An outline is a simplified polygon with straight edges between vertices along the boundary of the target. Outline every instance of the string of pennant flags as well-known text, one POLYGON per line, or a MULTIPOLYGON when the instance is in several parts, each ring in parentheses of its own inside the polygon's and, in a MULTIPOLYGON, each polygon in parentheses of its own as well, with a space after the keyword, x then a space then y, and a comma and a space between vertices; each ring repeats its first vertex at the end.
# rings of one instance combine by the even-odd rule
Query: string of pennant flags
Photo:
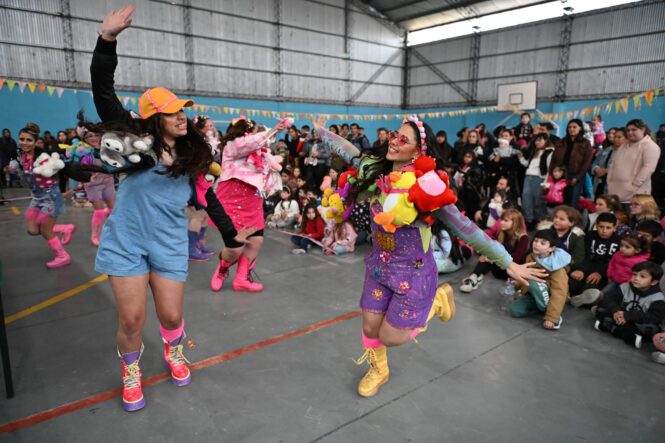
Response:
MULTIPOLYGON (((400 120, 407 118, 411 113, 351 114, 325 113, 307 113, 254 109, 250 108, 194 104, 190 112, 206 114, 213 114, 235 116, 244 115, 250 117, 260 116, 277 118, 292 117, 302 120, 323 116, 329 120, 349 121, 400 120)), ((654 100, 664 91, 665 87, 659 87, 637 94, 613 100, 590 107, 563 111, 557 113, 539 114, 542 119, 549 120, 557 120, 577 118, 584 118, 597 114, 628 113, 631 106, 635 110, 641 110, 643 100, 648 107, 652 107, 654 100)), ((91 91, 74 89, 48 85, 42 83, 0 78, 0 90, 6 86, 10 92, 16 91, 20 93, 27 91, 32 94, 36 92, 61 98, 65 90, 70 90, 74 93, 84 93, 91 94, 91 91)), ((418 117, 434 119, 451 118, 472 114, 507 111, 515 113, 521 112, 520 108, 513 106, 485 106, 456 110, 444 110, 421 113, 417 113, 418 117)), ((118 95, 118 99, 126 106, 137 106, 138 100, 136 96, 118 95)))

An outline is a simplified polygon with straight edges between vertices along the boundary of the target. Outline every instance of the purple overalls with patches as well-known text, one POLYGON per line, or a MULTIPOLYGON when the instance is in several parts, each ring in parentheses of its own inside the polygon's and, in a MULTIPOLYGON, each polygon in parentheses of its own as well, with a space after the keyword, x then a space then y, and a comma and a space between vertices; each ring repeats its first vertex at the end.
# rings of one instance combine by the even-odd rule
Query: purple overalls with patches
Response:
MULTIPOLYGON (((389 324, 397 329, 411 329, 425 326, 428 314, 435 296, 438 280, 437 268, 431 249, 424 251, 420 228, 412 225, 400 227, 393 233, 388 233, 372 220, 373 249, 365 259, 366 271, 363 291, 360 302, 361 309, 366 312, 384 313, 389 324)), ((371 206, 373 215, 381 211, 382 206, 375 198, 371 206)))

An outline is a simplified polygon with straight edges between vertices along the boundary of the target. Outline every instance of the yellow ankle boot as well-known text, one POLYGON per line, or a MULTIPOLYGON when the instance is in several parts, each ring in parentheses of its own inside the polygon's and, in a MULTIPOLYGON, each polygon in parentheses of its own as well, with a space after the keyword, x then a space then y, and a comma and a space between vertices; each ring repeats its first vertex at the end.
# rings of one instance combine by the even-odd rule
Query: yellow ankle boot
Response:
POLYGON ((449 284, 445 283, 438 287, 436 293, 432 306, 428 315, 426 326, 421 329, 421 332, 426 332, 429 322, 435 315, 439 317, 441 321, 446 322, 450 321, 454 316, 456 312, 456 308, 454 300, 454 290, 449 284))
POLYGON ((370 348, 366 349, 364 354, 355 362, 359 365, 367 361, 370 366, 368 371, 360 381, 358 387, 358 395, 365 397, 371 397, 377 394, 380 387, 389 381, 389 371, 386 346, 382 346, 374 349, 370 348))

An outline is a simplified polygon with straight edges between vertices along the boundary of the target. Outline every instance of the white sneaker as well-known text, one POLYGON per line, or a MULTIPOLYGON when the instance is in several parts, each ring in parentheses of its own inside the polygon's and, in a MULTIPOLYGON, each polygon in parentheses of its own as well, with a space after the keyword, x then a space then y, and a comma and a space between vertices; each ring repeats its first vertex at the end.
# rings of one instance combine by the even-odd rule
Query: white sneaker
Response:
POLYGON ((634 345, 636 349, 641 349, 642 345, 642 341, 643 339, 642 335, 636 334, 635 335, 635 340, 634 345))
POLYGON ((665 353, 660 352, 656 351, 651 353, 651 357, 654 362, 665 365, 665 353))
POLYGON ((295 255, 299 255, 306 254, 306 253, 305 249, 298 248, 296 249, 291 250, 291 253, 295 255))
POLYGON ((578 308, 584 305, 590 305, 596 302, 600 297, 600 290, 596 289, 587 289, 577 296, 571 297, 570 301, 573 306, 578 308))
POLYGON ((594 324, 594 329, 598 331, 601 331, 600 326, 601 323, 600 320, 596 320, 594 324))
POLYGON ((469 293, 473 291, 479 287, 483 280, 483 276, 477 276, 473 274, 465 279, 463 281, 460 287, 460 291, 465 293, 469 293))
POLYGON ((563 321, 563 317, 562 319, 561 315, 557 323, 555 323, 554 328, 553 326, 552 330, 559 330, 561 327, 563 321))

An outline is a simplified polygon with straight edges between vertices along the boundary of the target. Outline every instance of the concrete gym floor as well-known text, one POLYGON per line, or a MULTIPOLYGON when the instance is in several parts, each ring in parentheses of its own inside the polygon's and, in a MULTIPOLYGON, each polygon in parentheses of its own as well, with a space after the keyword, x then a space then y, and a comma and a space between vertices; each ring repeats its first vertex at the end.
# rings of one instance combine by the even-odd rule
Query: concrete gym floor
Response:
MULTIPOLYGON (((647 350, 637 350, 593 329, 590 312, 567 307, 560 332, 543 331, 540 318, 512 320, 505 311, 509 300, 499 293, 503 285, 490 277, 473 295, 458 294, 459 281, 470 272, 471 263, 458 273, 440 278, 452 281, 456 291, 457 315, 449 325, 435 320, 418 341, 389 351, 391 379, 373 399, 362 399, 356 393, 356 384, 367 368, 351 361, 361 355, 360 318, 349 313, 357 311, 366 246, 347 256, 325 257, 319 251, 303 256, 291 256, 289 238, 270 231, 257 268, 267 290, 259 294, 233 294, 228 281, 220 294, 207 289, 216 262, 191 263, 185 303, 186 330, 197 347, 185 353, 193 363, 217 356, 194 372, 191 385, 179 389, 161 376, 164 372, 158 326, 151 304, 145 331, 145 352, 142 359, 143 379, 157 376, 157 382, 143 390, 148 404, 142 412, 124 413, 116 393, 121 384, 120 367, 115 351, 116 310, 108 281, 104 281, 66 299, 10 323, 8 329, 16 394, 13 400, 0 399, 0 441, 25 442, 209 441, 242 442, 513 442, 612 441, 665 442, 664 398, 665 368, 651 362, 647 350)), ((74 256, 72 266, 48 271, 43 264, 52 256, 42 238, 26 236, 23 219, 6 205, 0 208, 0 254, 6 273, 2 291, 6 315, 10 316, 98 277, 93 268, 95 249, 89 242, 91 210, 69 207, 61 222, 76 222, 78 229, 68 251, 74 256)), ((208 237, 221 247, 218 234, 211 232, 208 237)), ((26 195, 27 190, 15 190, 6 196, 26 195)), ((23 213, 28 202, 14 204, 23 213)))

